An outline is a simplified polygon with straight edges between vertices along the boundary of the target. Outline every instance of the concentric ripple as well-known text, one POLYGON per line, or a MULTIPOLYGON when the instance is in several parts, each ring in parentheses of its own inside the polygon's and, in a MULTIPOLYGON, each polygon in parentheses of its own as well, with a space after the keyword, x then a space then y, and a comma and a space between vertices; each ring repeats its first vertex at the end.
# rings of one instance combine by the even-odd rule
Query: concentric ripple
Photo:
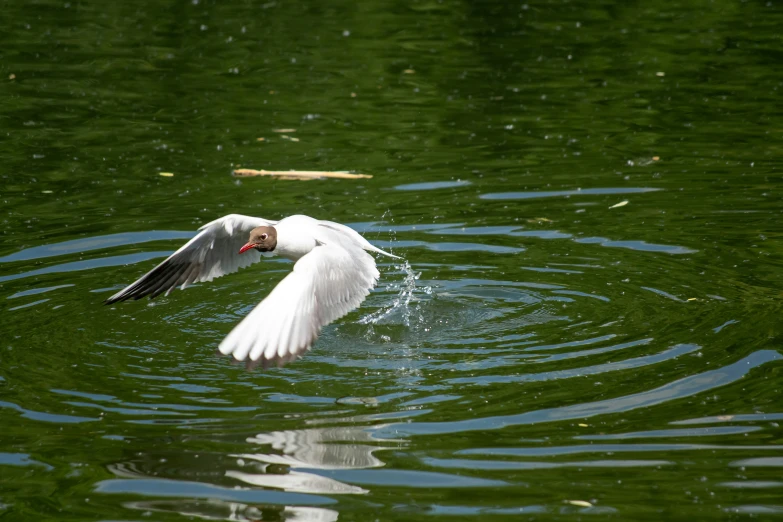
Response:
MULTIPOLYGON (((104 470, 114 477, 94 482, 95 495, 150 498, 122 504, 132 511, 252 518, 260 505, 292 520, 336 520, 332 506, 345 495, 369 500, 389 489, 498 491, 493 512, 563 513, 561 493, 553 491, 522 507, 502 499, 531 482, 575 470, 592 483, 601 483, 602 469, 622 475, 647 468, 664 475, 716 452, 726 461, 719 474, 722 488, 743 489, 732 469, 759 470, 745 489, 772 488, 769 472, 779 467, 781 445, 764 443, 781 412, 748 413, 736 393, 779 365, 781 353, 765 347, 763 336, 744 327, 741 291, 730 285, 697 287, 677 256, 697 252, 685 244, 650 249, 628 240, 586 241, 562 230, 554 233, 540 222, 506 225, 364 223, 355 226, 372 240, 405 256, 407 262, 381 265, 382 283, 360 310, 327 329, 308 357, 282 370, 250 374, 213 355, 214 345, 290 267, 279 261, 154 301, 109 308, 99 307, 101 297, 134 278, 167 249, 115 255, 117 235, 5 256, 6 297, 19 321, 34 325, 41 310, 60 310, 61 329, 90 317, 109 325, 95 338, 66 348, 33 366, 30 351, 10 351, 16 364, 7 366, 3 379, 20 382, 18 368, 47 375, 47 391, 32 406, 16 388, 0 405, 21 421, 45 425, 92 425, 101 437, 93 442, 106 451, 115 447, 119 457, 104 470), (31 271, 18 262, 37 258, 42 266, 31 271), (259 288, 247 289, 263 273, 259 288)), ((0 464, 36 470, 63 466, 57 459, 10 452, 0 464)), ((464 501, 430 505, 429 514, 471 513, 482 504, 464 501)), ((126 236, 138 244, 188 236, 152 232, 126 236)), ((603 492, 599 512, 622 511, 622 501, 603 492)), ((736 511, 755 512, 751 506, 737 506, 736 511)), ((595 493, 565 495, 592 499, 595 493)))

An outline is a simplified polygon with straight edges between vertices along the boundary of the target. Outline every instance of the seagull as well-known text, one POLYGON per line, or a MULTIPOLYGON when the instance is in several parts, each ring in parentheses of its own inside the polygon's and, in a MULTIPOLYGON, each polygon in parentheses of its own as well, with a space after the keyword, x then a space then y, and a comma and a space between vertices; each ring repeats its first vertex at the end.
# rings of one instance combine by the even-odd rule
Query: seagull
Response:
POLYGON ((194 237, 164 261, 130 285, 107 299, 106 304, 149 296, 153 298, 164 292, 168 295, 177 286, 183 289, 193 283, 209 281, 252 265, 264 257, 279 255, 295 262, 293 269, 221 342, 218 349, 224 355, 232 355, 236 361, 245 361, 249 368, 261 365, 266 369, 274 364, 280 367, 304 355, 317 338, 322 328, 358 307, 365 299, 380 277, 374 259, 367 251, 395 258, 401 258, 373 246, 355 230, 335 222, 319 220, 303 215, 294 215, 278 221, 235 214, 230 214, 202 226, 194 237))

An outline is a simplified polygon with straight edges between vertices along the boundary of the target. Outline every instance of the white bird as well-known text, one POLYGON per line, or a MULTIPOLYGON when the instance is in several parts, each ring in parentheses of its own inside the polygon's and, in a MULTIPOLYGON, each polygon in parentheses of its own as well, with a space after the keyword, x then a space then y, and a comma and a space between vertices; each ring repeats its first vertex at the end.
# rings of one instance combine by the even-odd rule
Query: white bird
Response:
POLYGON ((106 304, 149 296, 153 298, 164 292, 168 295, 177 285, 183 289, 192 283, 212 280, 258 262, 262 256, 279 255, 295 262, 293 269, 229 334, 219 345, 219 351, 253 367, 259 364, 266 368, 273 364, 281 366, 302 356, 314 343, 323 327, 358 307, 374 287, 380 275, 373 258, 366 250, 400 259, 372 245, 356 231, 339 223, 318 220, 304 215, 295 215, 276 221, 241 215, 231 214, 201 226, 198 234, 164 261, 135 282, 106 300, 106 304))

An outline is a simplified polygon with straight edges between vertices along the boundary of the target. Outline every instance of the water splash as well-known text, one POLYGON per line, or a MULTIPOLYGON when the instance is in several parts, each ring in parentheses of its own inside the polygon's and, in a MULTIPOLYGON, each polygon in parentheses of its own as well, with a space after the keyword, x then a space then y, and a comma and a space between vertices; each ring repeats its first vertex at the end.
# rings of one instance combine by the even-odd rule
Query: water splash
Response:
MULTIPOLYGON (((384 307, 360 319, 358 324, 377 324, 397 314, 401 315, 403 324, 409 328, 411 325, 411 318, 413 314, 413 310, 409 305, 414 298, 417 288, 416 281, 421 277, 421 272, 415 272, 408 261, 404 260, 403 264, 395 265, 395 268, 405 274, 404 279, 398 283, 391 283, 387 286, 387 290, 392 291, 396 291, 397 295, 390 305, 384 307)), ((432 292, 431 286, 421 288, 422 292, 428 295, 432 292)))
MULTIPOLYGON (((407 260, 403 260, 400 264, 393 265, 394 269, 403 273, 405 278, 400 282, 392 282, 387 285, 385 290, 389 292, 396 292, 396 296, 391 303, 360 319, 358 323, 364 325, 373 325, 394 320, 397 316, 401 317, 402 324, 407 327, 411 327, 414 310, 410 305, 414 298, 417 291, 416 281, 420 278, 421 272, 415 272, 407 260)), ((391 224, 395 223, 391 211, 386 209, 381 218, 391 224)), ((392 245, 396 240, 397 231, 392 227, 389 231, 389 241, 392 245)), ((427 286, 417 289, 427 295, 432 295, 432 290, 431 286, 427 286)), ((423 317, 419 316, 415 318, 417 324, 423 322, 423 317)))

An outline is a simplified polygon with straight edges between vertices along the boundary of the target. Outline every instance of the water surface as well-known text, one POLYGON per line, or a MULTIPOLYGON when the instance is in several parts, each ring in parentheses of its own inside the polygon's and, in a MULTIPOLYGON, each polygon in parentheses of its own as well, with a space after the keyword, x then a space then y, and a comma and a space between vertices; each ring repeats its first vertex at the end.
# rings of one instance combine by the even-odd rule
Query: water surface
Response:
POLYGON ((0 245, 0 517, 10 520, 464 520, 547 519, 688 520, 782 513, 783 413, 781 174, 781 6, 773 2, 474 2, 460 1, 84 3, 40 1, 4 3, 0 23, 2 155, 0 245), (346 223, 406 261, 379 260, 382 281, 361 308, 325 329, 313 352, 286 368, 250 372, 213 354, 218 342, 292 267, 287 261, 269 260, 242 272, 157 299, 103 306, 102 300, 139 277, 193 235, 198 226, 230 212, 277 218, 297 212, 346 223), (230 177, 236 166, 275 170, 332 170, 372 174, 372 179, 299 181, 230 177))

